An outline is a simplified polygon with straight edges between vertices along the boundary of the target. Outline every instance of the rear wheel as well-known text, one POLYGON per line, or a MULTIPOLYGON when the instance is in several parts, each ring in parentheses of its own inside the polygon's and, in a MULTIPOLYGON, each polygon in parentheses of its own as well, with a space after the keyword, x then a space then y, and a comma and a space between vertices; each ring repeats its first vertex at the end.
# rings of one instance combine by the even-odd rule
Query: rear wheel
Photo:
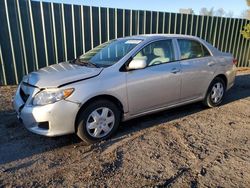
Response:
POLYGON ((118 107, 113 103, 107 100, 97 100, 89 105, 83 110, 80 113, 77 120, 77 135, 84 141, 88 143, 92 143, 100 141, 109 138, 117 129, 119 125, 120 119, 120 115, 121 113, 118 107))
POLYGON ((226 87, 225 84, 224 80, 219 77, 216 77, 211 83, 209 87, 205 98, 203 102, 204 104, 205 105, 209 107, 213 107, 217 106, 222 102, 225 92, 226 87))

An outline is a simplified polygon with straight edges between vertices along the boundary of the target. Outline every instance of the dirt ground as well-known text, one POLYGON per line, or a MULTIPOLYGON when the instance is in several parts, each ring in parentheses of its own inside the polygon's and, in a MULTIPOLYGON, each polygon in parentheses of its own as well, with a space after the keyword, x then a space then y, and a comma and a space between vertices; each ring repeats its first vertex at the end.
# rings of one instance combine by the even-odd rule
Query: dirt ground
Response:
POLYGON ((116 135, 111 139, 98 144, 87 146, 74 135, 51 138, 40 136, 27 131, 17 120, 11 108, 11 98, 16 87, 12 86, 0 87, 0 187, 77 187, 200 187, 249 187, 250 183, 250 69, 241 69, 238 74, 235 85, 227 94, 223 104, 219 107, 211 109, 206 109, 199 103, 189 105, 122 123, 116 135))

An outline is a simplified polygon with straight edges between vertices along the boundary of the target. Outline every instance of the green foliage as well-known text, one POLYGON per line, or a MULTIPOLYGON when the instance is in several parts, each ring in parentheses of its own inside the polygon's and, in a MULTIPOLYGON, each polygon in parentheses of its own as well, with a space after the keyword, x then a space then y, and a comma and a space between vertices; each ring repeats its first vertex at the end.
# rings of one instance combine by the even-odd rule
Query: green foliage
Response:
POLYGON ((242 34, 244 38, 249 39, 250 39, 250 24, 246 24, 248 25, 244 26, 244 28, 241 32, 241 34, 242 34))

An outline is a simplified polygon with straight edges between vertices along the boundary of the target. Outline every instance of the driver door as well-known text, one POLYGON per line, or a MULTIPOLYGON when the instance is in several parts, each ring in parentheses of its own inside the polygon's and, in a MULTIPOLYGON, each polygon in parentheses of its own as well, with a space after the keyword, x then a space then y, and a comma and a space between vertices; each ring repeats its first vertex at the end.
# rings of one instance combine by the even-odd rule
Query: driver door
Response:
POLYGON ((133 59, 144 59, 147 64, 146 68, 142 69, 133 70, 129 70, 126 75, 127 87, 127 94, 128 98, 129 110, 130 114, 133 115, 145 112, 177 103, 180 98, 180 65, 178 61, 175 61, 175 56, 172 39, 166 40, 161 40, 153 42, 148 45, 141 50, 133 59))

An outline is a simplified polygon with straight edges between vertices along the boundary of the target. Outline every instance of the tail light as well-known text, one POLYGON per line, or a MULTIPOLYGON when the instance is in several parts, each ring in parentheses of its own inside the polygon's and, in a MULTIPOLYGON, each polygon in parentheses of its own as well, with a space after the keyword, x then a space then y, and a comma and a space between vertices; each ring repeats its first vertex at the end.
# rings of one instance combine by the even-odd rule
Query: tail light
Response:
POLYGON ((238 62, 237 59, 234 58, 233 60, 233 64, 235 64, 235 66, 238 62))

